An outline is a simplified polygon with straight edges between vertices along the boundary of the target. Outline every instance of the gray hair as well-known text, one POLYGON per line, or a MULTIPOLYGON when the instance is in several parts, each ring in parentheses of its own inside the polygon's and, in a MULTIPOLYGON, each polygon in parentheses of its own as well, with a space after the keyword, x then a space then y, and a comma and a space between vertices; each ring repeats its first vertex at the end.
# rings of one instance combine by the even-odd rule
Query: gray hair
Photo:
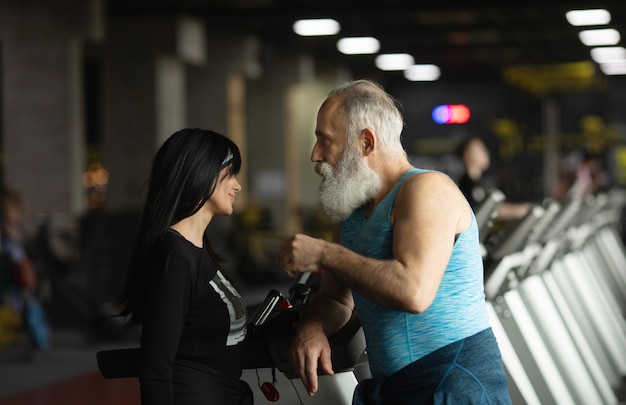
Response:
POLYGON ((388 153, 406 155, 401 143, 401 134, 404 127, 404 122, 398 107, 399 103, 378 84, 368 80, 358 80, 349 82, 334 89, 328 94, 328 99, 334 98, 339 100, 339 111, 343 114, 346 121, 347 143, 352 146, 360 133, 367 128, 372 129, 377 135, 377 139, 382 150, 388 153))

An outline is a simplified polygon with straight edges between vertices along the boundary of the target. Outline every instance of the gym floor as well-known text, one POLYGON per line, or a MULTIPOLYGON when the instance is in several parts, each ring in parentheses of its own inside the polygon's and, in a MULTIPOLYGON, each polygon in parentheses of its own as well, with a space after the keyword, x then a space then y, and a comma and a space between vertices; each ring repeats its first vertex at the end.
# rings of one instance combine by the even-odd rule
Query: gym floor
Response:
POLYGON ((25 336, 0 352, 0 404, 5 405, 80 405, 118 404, 116 405, 139 404, 139 394, 137 380, 131 379, 107 380, 102 377, 97 368, 95 353, 99 350, 108 348, 136 346, 137 342, 132 340, 110 344, 87 343, 81 333, 71 330, 54 330, 54 344, 48 352, 32 352, 25 336))

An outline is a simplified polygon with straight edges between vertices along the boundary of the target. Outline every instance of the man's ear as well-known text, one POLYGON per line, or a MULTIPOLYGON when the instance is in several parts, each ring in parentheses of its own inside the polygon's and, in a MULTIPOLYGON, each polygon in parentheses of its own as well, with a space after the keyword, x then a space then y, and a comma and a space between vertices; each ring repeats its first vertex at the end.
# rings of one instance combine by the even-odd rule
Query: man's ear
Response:
POLYGON ((361 135, 361 140, 363 155, 366 156, 373 152, 376 142, 376 137, 374 132, 371 128, 366 128, 361 135))

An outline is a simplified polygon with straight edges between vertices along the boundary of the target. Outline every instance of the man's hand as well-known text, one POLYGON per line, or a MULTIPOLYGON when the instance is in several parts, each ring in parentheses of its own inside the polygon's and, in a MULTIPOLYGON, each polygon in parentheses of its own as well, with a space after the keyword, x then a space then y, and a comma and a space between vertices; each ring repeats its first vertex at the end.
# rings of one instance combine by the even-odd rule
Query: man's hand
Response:
POLYGON ((294 370, 301 379, 310 396, 312 396, 318 391, 318 364, 322 372, 329 375, 333 375, 330 346, 327 338, 320 324, 315 322, 305 321, 301 323, 292 343, 291 350, 291 364, 294 370))
POLYGON ((282 244, 277 257, 277 261, 290 276, 294 276, 301 272, 315 272, 319 271, 319 262, 322 256, 322 250, 327 242, 323 240, 315 238, 302 234, 297 234, 288 239, 282 244))

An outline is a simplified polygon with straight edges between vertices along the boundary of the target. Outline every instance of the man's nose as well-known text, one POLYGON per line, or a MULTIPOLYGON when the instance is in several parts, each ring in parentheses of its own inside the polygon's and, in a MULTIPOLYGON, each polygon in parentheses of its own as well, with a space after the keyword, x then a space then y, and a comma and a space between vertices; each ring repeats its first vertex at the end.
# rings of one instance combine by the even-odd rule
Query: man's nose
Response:
POLYGON ((321 154, 319 150, 318 144, 316 143, 313 148, 311 154, 311 161, 314 162, 318 162, 323 161, 322 155, 321 154))

